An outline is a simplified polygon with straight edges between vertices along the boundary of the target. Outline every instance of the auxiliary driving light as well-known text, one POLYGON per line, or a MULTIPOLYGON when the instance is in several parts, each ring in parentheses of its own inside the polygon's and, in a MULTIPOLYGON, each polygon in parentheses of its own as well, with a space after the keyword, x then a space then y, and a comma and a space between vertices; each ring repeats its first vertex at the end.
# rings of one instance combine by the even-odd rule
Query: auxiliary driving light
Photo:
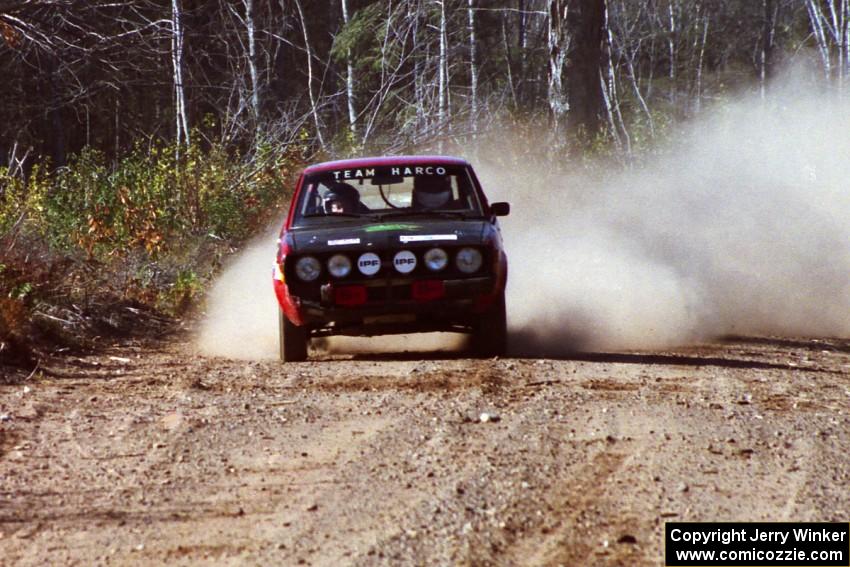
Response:
POLYGON ((448 254, 441 248, 434 248, 427 251, 424 256, 424 262, 428 269, 435 272, 443 270, 447 266, 449 259, 448 254))
POLYGON ((461 249, 457 254, 455 261, 457 268, 462 272, 466 274, 471 274, 479 270, 483 262, 483 257, 478 249, 466 247, 461 249))
POLYGON ((331 275, 337 278, 344 278, 351 272, 352 264, 349 258, 343 254, 336 254, 329 259, 327 263, 328 270, 331 275))
POLYGON ((360 272, 367 276, 373 276, 379 272, 381 268, 381 258, 375 253, 368 252, 361 255, 358 259, 358 268, 360 272))
POLYGON ((410 250, 402 250, 395 254, 393 261, 393 265, 398 272, 404 274, 409 274, 416 268, 417 260, 416 256, 410 250))
POLYGON ((321 264, 314 256, 304 256, 297 261, 295 267, 296 275, 302 280, 308 282, 316 280, 319 276, 321 272, 321 264))

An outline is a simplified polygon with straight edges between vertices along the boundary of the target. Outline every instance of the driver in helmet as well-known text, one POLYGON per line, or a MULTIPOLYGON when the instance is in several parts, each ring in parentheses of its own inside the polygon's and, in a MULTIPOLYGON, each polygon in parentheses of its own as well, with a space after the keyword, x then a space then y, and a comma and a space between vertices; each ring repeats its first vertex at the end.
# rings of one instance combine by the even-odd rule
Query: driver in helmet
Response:
POLYGON ((361 206, 359 190, 348 184, 340 182, 332 185, 322 200, 325 214, 335 214, 358 213, 361 206))
POLYGON ((418 176, 414 178, 414 185, 412 193, 412 199, 414 208, 423 209, 436 209, 446 206, 452 198, 452 189, 450 180, 447 176, 433 175, 434 176, 418 176))

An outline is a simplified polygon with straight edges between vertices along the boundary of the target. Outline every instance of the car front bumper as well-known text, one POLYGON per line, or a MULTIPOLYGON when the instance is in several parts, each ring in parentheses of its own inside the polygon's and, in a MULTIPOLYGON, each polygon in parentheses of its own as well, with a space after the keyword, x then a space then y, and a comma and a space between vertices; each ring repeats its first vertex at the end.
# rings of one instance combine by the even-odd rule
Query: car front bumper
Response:
POLYGON ((491 298, 498 292, 496 279, 492 277, 482 277, 451 280, 442 280, 443 292, 440 298, 427 300, 415 299, 410 291, 416 281, 401 279, 378 280, 358 283, 367 287, 368 299, 363 305, 343 306, 334 303, 334 288, 332 284, 322 286, 320 301, 310 301, 293 297, 301 322, 311 328, 313 336, 342 335, 362 336, 433 331, 462 331, 469 328, 474 322, 492 303, 491 298))

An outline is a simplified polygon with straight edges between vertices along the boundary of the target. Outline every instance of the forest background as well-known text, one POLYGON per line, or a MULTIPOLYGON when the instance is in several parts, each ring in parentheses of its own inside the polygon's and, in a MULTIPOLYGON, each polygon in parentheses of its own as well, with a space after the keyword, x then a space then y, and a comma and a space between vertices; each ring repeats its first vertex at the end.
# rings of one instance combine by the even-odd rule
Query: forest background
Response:
POLYGON ((768 98, 775 79, 785 67, 803 67, 803 82, 843 98, 850 74, 850 0, 185 0, 157 1, 0 0, 0 263, 0 358, 32 365, 44 352, 90 346, 94 337, 155 327, 193 307, 228 255, 279 215, 300 166, 315 160, 368 154, 443 152, 540 167, 634 168, 674 138, 678 127, 745 92, 768 98))

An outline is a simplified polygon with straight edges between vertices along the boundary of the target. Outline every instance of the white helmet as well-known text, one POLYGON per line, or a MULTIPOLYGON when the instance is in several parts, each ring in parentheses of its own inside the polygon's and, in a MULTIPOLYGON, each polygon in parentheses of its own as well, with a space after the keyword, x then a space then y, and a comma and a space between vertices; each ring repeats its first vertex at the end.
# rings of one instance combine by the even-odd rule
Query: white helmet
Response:
POLYGON ((452 194, 451 184, 448 176, 432 175, 426 176, 418 176, 414 178, 414 186, 412 194, 413 207, 429 209, 435 209, 443 206, 447 204, 451 198, 452 194))

